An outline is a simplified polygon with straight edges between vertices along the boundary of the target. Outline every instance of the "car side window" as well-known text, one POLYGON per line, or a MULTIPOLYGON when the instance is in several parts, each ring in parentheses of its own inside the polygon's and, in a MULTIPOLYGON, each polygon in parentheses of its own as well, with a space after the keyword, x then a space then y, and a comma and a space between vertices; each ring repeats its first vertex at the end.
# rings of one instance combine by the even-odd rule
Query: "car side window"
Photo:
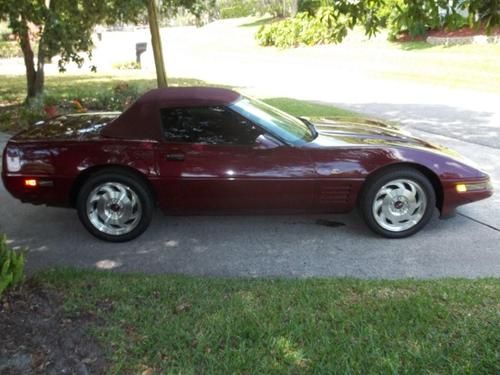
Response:
POLYGON ((167 142, 211 144, 250 145, 254 144, 256 139, 263 132, 240 115, 239 115, 222 106, 214 106, 210 107, 180 108, 165 108, 160 110, 161 114, 161 120, 164 137, 167 142))

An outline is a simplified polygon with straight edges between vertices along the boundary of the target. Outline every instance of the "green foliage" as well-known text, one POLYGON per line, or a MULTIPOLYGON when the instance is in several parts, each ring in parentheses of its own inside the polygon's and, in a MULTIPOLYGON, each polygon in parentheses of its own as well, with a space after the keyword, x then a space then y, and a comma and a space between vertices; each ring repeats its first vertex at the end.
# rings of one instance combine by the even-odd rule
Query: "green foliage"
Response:
POLYGON ((381 12, 386 16, 389 8, 392 10, 387 17, 387 25, 390 31, 390 38, 394 40, 400 33, 406 32, 412 37, 420 36, 425 34, 429 30, 440 28, 445 28, 449 30, 455 30, 467 25, 474 26, 484 26, 488 32, 500 25, 500 0, 423 0, 419 1, 405 0, 386 0, 386 4, 381 12), (465 12, 469 14, 468 19, 460 13, 465 12))
POLYGON ((40 40, 40 52, 47 58, 60 55, 60 68, 64 69, 65 62, 73 61, 80 65, 83 63, 83 58, 77 53, 83 51, 89 53, 92 47, 91 33, 95 25, 107 19, 106 13, 109 2, 97 0, 85 1, 55 0, 50 1, 48 8, 43 1, 19 0, 15 2, 8 0, 0 0, 0 16, 8 20, 10 27, 15 34, 22 35, 30 24, 30 37, 36 40, 40 40))
POLYGON ((298 11, 301 12, 306 12, 312 15, 322 6, 322 1, 318 0, 302 0, 304 1, 299 1, 298 11))
POLYGON ((45 104, 45 96, 41 95, 27 102, 22 106, 20 108, 20 112, 19 116, 22 122, 26 124, 32 124, 37 121, 43 120, 47 116, 44 110, 45 104))
MULTIPOLYGON (((82 67, 84 60, 82 53, 86 53, 90 60, 93 46, 92 34, 95 26, 100 24, 131 23, 145 22, 146 8, 145 0, 52 0, 48 1, 36 0, 0 0, 0 20, 6 20, 10 29, 18 37, 25 59, 28 83, 28 98, 33 97, 42 93, 44 82, 43 66, 46 60, 58 56, 59 71, 64 71, 67 63, 73 62, 82 67), (33 49, 32 42, 39 42, 38 52, 33 49), (34 62, 37 55, 37 63, 34 62)), ((212 9, 216 0, 163 0, 161 4, 161 14, 166 15, 173 15, 181 8, 187 9, 199 19, 202 14, 212 9)))
POLYGON ((21 57, 23 56, 18 42, 14 41, 0 41, 0 58, 4 58, 21 57))
POLYGON ((0 238, 0 297, 7 288, 12 287, 20 283, 24 277, 24 267, 25 259, 23 253, 17 252, 8 247, 5 235, 1 235, 0 238))
POLYGON ((216 2, 219 9, 219 15, 221 19, 244 17, 254 15, 260 15, 269 14, 275 17, 282 17, 290 14, 291 6, 291 0, 220 0, 216 2))
POLYGON ((254 15, 257 11, 257 1, 237 0, 233 0, 229 1, 219 2, 220 11, 219 12, 220 18, 225 19, 243 17, 254 15))
MULTIPOLYGON (((450 30, 455 30, 465 26, 484 26, 488 32, 500 25, 500 0, 381 0, 361 1, 357 2, 344 0, 304 0, 299 3, 299 10, 313 17, 323 8, 333 8, 338 20, 339 13, 348 19, 347 28, 352 28, 351 24, 359 23, 364 26, 369 36, 373 35, 379 27, 388 27, 390 39, 394 39, 402 33, 406 32, 412 37, 422 36, 430 29, 444 28, 450 30), (468 13, 468 17, 462 15, 468 13)), ((288 43, 294 37, 287 37, 287 41, 283 42, 283 36, 278 35, 296 29, 287 23, 273 29, 262 30, 261 40, 263 45, 278 45, 273 43, 274 34, 283 47, 304 43, 309 44, 296 39, 294 43, 288 43)), ((338 42, 342 40, 343 32, 336 34, 330 42, 338 42)), ((293 25, 297 28, 309 28, 302 22, 301 26, 293 25)), ((324 35, 324 31, 318 30, 324 35)), ((340 23, 336 20, 336 24, 340 23)))
POLYGON ((160 2, 160 11, 163 16, 170 17, 176 15, 181 10, 185 11, 195 17, 195 22, 197 26, 200 26, 205 22, 202 20, 205 16, 205 21, 213 17, 216 9, 215 4, 215 0, 165 0, 160 2))
POLYGON ((439 25, 439 18, 434 10, 428 7, 427 2, 433 8, 437 8, 432 0, 425 0, 422 2, 416 2, 404 0, 393 1, 394 9, 390 16, 388 21, 389 27, 389 39, 395 39, 401 32, 408 32, 411 37, 415 37, 426 33, 427 29, 435 27, 439 25))
POLYGON ((92 111, 122 111, 140 96, 146 90, 154 87, 154 81, 148 82, 147 86, 134 83, 129 84, 125 82, 116 81, 111 83, 115 85, 104 85, 95 83, 91 86, 86 85, 78 88, 74 87, 53 90, 49 88, 45 93, 36 97, 29 101, 19 105, 13 105, 0 111, 0 131, 9 132, 17 131, 28 127, 34 123, 48 118, 55 114, 50 112, 50 107, 55 107, 57 114, 92 111))
POLYGON ((115 63, 111 66, 115 69, 122 70, 128 70, 141 69, 141 65, 137 61, 131 60, 129 61, 127 61, 115 63))
POLYGON ((83 107, 91 110, 114 111, 122 111, 134 101, 143 93, 137 85, 130 85, 125 82, 121 82, 110 89, 100 90, 90 95, 85 96, 81 95, 75 98, 80 102, 83 107))
POLYGON ((276 46, 281 48, 294 47, 301 45, 310 45, 336 43, 341 42, 347 34, 349 29, 352 29, 359 21, 363 24, 366 34, 371 36, 377 32, 380 22, 375 10, 370 4, 376 4, 371 2, 362 4, 358 3, 352 3, 348 1, 343 1, 335 7, 327 6, 318 8, 313 15, 307 12, 300 12, 295 17, 262 26, 257 32, 256 37, 260 45, 267 46, 276 46))
POLYGON ((461 7, 468 10, 469 14, 469 23, 473 25, 475 20, 480 24, 486 27, 487 31, 490 31, 494 28, 500 26, 500 0, 466 0, 462 2, 461 7))
POLYGON ((8 26, 7 22, 1 20, 1 17, 0 19, 0 41, 5 41, 10 40, 12 35, 12 31, 8 26))

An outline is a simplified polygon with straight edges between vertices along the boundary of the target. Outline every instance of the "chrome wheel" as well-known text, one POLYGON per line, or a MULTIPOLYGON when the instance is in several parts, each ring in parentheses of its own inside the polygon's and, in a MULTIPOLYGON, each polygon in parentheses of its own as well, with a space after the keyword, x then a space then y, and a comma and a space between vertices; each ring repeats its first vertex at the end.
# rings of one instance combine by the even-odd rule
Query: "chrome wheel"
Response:
POLYGON ((427 205, 427 198, 422 187, 417 182, 407 179, 397 179, 387 183, 380 188, 376 194, 372 206, 372 212, 376 223, 386 230, 393 232, 401 232, 412 228, 421 221, 426 211, 427 205))
POLYGON ((134 230, 140 222, 142 215, 142 209, 141 202, 136 192, 129 187, 121 183, 115 182, 106 182, 94 188, 88 196, 86 204, 86 210, 89 221, 99 231, 110 235, 117 236, 127 234, 134 230))

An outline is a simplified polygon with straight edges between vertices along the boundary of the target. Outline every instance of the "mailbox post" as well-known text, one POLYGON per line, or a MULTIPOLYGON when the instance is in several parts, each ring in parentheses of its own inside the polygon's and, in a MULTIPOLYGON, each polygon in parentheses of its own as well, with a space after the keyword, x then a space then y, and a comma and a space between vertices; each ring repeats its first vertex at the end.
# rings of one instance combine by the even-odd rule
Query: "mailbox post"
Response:
POLYGON ((136 61, 141 67, 141 54, 145 52, 147 48, 147 44, 146 42, 142 42, 140 43, 136 43, 136 61))

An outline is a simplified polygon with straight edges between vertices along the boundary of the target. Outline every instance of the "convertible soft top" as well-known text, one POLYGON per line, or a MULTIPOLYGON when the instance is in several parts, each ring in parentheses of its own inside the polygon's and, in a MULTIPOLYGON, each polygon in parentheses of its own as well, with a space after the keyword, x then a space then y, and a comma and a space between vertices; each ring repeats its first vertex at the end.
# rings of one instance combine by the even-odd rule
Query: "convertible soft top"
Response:
POLYGON ((228 89, 208 87, 176 87, 174 88, 163 88, 151 90, 142 96, 118 117, 102 129, 101 135, 105 137, 144 140, 159 140, 162 138, 160 122, 160 109, 167 108, 192 107, 227 105, 239 99, 241 94, 228 89))

